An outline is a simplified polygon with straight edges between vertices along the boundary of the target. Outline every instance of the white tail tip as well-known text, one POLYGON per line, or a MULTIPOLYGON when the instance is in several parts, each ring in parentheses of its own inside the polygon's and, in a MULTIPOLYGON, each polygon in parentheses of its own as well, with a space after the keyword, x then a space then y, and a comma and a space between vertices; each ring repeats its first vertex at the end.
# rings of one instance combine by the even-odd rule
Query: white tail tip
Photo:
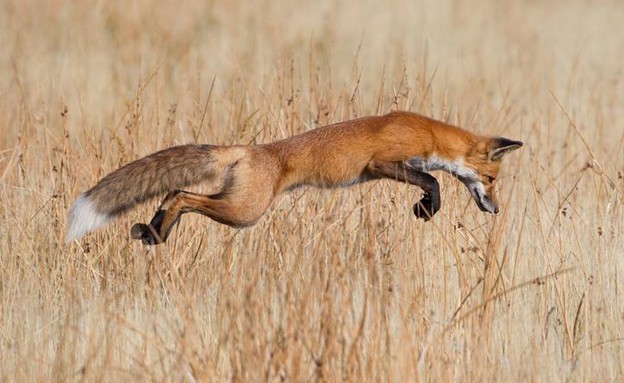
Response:
POLYGON ((70 211, 68 224, 69 226, 65 240, 67 243, 80 238, 85 234, 105 225, 109 221, 110 217, 106 214, 99 213, 96 208, 95 203, 82 193, 75 201, 70 211))

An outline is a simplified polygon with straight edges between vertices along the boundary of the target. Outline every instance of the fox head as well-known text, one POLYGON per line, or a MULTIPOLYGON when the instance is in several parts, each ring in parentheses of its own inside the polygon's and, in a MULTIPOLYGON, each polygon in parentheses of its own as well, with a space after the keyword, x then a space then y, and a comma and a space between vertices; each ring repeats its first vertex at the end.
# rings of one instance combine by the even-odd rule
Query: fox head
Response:
POLYGON ((486 138, 478 141, 468 152, 465 159, 464 164, 468 171, 458 174, 458 178, 465 184, 481 211, 497 214, 499 210, 496 195, 496 179, 500 169, 501 161, 504 155, 523 146, 522 142, 500 137, 486 138))

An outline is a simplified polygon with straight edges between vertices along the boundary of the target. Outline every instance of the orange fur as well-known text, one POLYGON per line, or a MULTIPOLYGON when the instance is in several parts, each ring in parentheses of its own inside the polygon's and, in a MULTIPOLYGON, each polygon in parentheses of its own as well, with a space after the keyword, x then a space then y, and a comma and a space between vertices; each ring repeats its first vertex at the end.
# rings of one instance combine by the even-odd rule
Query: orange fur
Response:
POLYGON ((386 115, 360 118, 319 128, 276 142, 250 146, 184 145, 163 150, 128 164, 108 175, 79 198, 72 208, 67 239, 71 240, 105 223, 111 218, 150 198, 169 192, 150 224, 136 224, 132 230, 133 237, 148 243, 160 243, 164 241, 174 223, 187 211, 206 215, 219 222, 236 227, 252 226, 264 213, 278 194, 302 185, 309 185, 327 188, 347 186, 374 179, 387 178, 420 186, 426 194, 413 210, 417 217, 430 219, 439 208, 439 188, 435 179, 427 173, 432 170, 445 170, 457 176, 469 189, 481 209, 494 213, 498 211, 494 190, 494 180, 498 174, 501 155, 522 146, 521 142, 475 135, 465 130, 417 114, 406 112, 393 112, 386 115), (214 195, 201 195, 179 190, 209 179, 217 181, 222 188, 214 195))

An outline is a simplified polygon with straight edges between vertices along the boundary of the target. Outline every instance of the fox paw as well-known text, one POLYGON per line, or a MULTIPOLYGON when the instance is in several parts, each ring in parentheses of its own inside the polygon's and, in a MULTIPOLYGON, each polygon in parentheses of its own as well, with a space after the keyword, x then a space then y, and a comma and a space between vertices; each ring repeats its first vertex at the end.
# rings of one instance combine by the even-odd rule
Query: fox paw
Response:
POLYGON ((414 215, 418 218, 422 218, 425 222, 429 221, 438 210, 439 208, 439 201, 438 203, 428 196, 424 196, 418 203, 414 204, 413 209, 414 215))
POLYGON ((161 243, 160 238, 153 226, 141 223, 137 223, 132 226, 131 231, 131 237, 134 239, 140 240, 146 245, 155 245, 161 243))

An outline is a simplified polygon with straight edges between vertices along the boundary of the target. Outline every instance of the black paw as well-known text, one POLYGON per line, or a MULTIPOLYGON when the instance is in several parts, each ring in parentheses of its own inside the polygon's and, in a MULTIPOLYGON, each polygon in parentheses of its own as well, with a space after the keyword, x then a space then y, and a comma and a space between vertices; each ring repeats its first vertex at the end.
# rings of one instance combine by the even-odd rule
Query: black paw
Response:
POLYGON ((156 230, 153 226, 141 223, 137 223, 132 226, 131 231, 131 236, 133 239, 142 240, 143 244, 150 245, 155 245, 161 243, 160 238, 156 230))
POLYGON ((426 222, 430 220, 435 214, 439 209, 439 203, 436 203, 430 196, 426 195, 417 203, 413 205, 413 209, 414 215, 418 218, 422 218, 426 222))

